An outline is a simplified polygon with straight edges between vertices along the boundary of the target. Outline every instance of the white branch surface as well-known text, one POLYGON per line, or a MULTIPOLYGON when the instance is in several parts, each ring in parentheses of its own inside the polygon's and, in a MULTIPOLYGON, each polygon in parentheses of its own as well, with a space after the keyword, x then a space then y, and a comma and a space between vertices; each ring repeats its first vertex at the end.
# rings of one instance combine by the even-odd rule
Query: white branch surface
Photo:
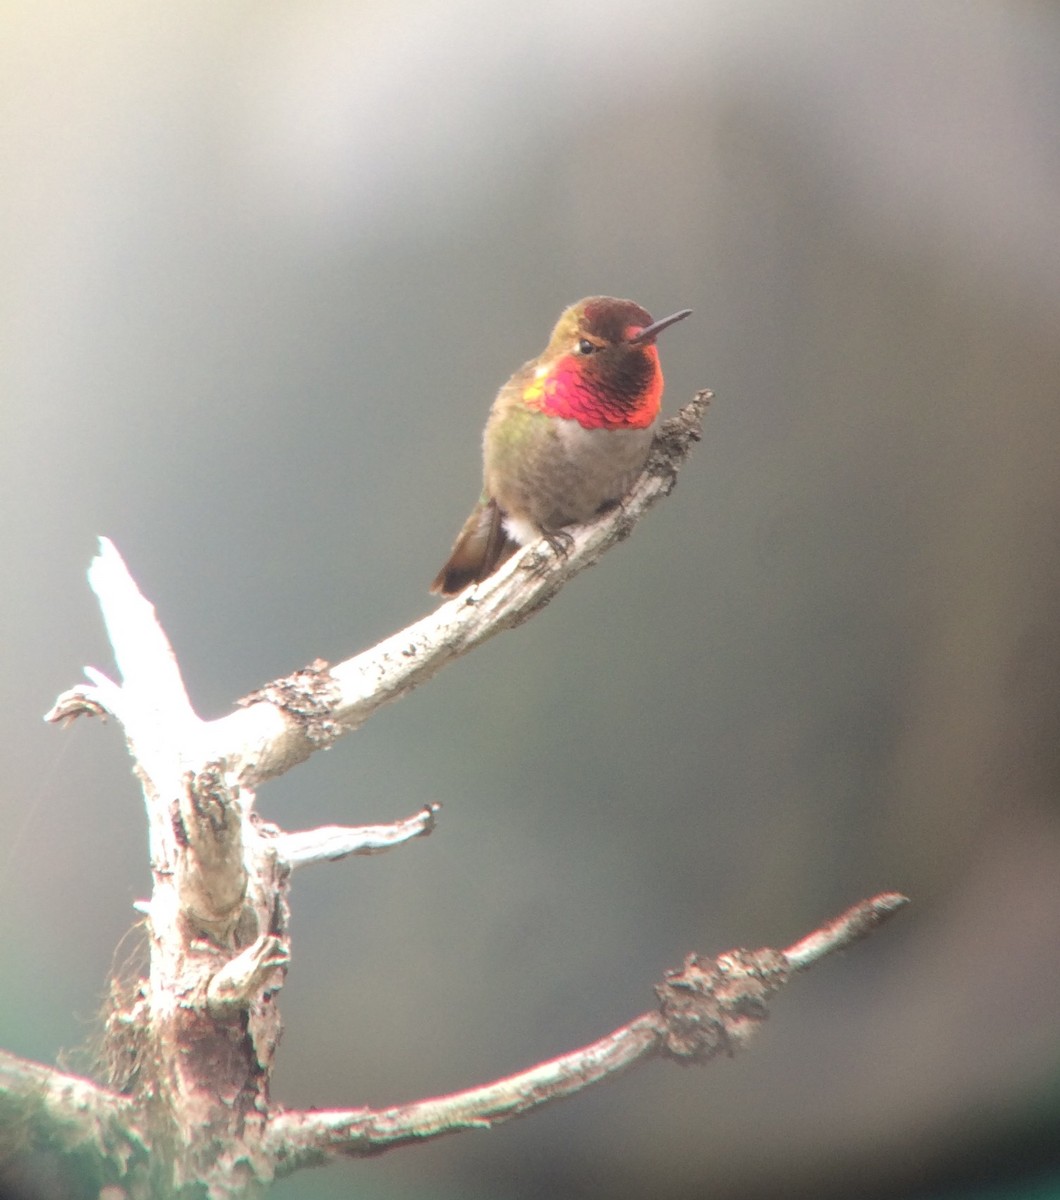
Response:
POLYGON ((430 804, 412 817, 389 824, 353 827, 343 826, 327 826, 305 831, 276 834, 273 844, 280 859, 292 868, 329 861, 337 861, 352 855, 370 855, 385 852, 416 838, 430 834, 434 829, 440 805, 430 804))

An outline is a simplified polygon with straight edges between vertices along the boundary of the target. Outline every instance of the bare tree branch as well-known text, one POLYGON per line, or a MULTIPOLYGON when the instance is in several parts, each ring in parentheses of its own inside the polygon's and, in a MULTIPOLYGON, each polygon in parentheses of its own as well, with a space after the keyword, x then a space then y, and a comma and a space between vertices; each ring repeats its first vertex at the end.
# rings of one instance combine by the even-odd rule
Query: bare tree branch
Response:
POLYGON ((712 959, 692 954, 657 987, 659 1009, 645 1013, 594 1043, 512 1076, 470 1090, 381 1110, 282 1112, 270 1119, 265 1139, 279 1175, 338 1156, 361 1156, 470 1129, 488 1128, 613 1077, 649 1058, 664 1057, 703 1063, 720 1053, 732 1054, 743 1048, 767 1014, 765 1001, 797 971, 807 970, 823 957, 864 937, 908 902, 902 895, 888 892, 853 907, 783 952, 734 950, 712 959))
POLYGON ((869 932, 906 901, 890 893, 862 903, 783 952, 734 950, 713 960, 692 954, 657 986, 658 1008, 579 1050, 480 1088, 383 1110, 283 1112, 270 1101, 269 1085, 281 1027, 276 997, 290 964, 289 883, 294 867, 388 850, 432 833, 439 805, 389 824, 286 832, 254 814, 255 786, 300 762, 486 639, 526 619, 619 539, 670 489, 699 429, 710 393, 701 392, 657 436, 647 470, 618 509, 573 532, 570 550, 558 557, 542 545, 525 548, 497 573, 397 635, 331 669, 321 661, 264 686, 221 721, 202 722, 191 706, 174 653, 150 603, 143 597, 114 546, 104 539, 90 570, 121 674, 121 684, 88 667, 88 682, 61 695, 46 719, 63 722, 84 713, 114 716, 123 727, 145 796, 153 886, 151 897, 135 906, 144 916, 150 952, 149 978, 112 987, 113 1008, 107 1019, 105 1056, 118 1092, 0 1054, 0 1109, 23 1119, 32 1110, 59 1144, 87 1146, 105 1183, 120 1183, 128 1196, 236 1200, 259 1196, 274 1177, 333 1156, 373 1154, 397 1145, 495 1124, 604 1080, 651 1056, 698 1063, 742 1047, 766 1014, 766 1002, 792 975, 869 932))
POLYGON ((867 936, 909 902, 908 898, 899 893, 884 893, 850 908, 826 925, 808 935, 785 951, 785 956, 792 970, 799 971, 807 970, 829 954, 845 949, 867 936))
POLYGON ((134 1164, 142 1163, 147 1151, 136 1125, 137 1105, 133 1100, 89 1081, 18 1057, 0 1049, 0 1127, 3 1131, 1 1160, 16 1154, 28 1155, 46 1146, 60 1145, 69 1153, 89 1154, 118 1177, 127 1174, 134 1164))
MULTIPOLYGON (((403 696, 453 660, 500 632, 522 622, 546 604, 568 580, 597 561, 606 550, 627 536, 645 512, 672 490, 679 468, 698 439, 711 392, 703 391, 660 428, 646 470, 621 505, 589 525, 573 529, 571 550, 559 559, 541 545, 528 546, 490 578, 440 606, 435 612, 359 655, 331 668, 320 661, 247 697, 242 708, 217 721, 202 722, 193 715, 165 634, 153 638, 142 628, 152 607, 137 592, 113 546, 104 540, 90 579, 105 609, 117 615, 108 618, 108 630, 122 642, 130 629, 129 645, 116 654, 119 664, 134 661, 147 689, 158 688, 153 714, 139 711, 124 686, 120 696, 99 672, 89 673, 95 686, 82 685, 62 695, 45 719, 59 721, 84 713, 112 712, 138 747, 140 716, 165 725, 185 760, 198 764, 217 762, 244 789, 284 772, 368 719, 379 707, 403 696)), ((143 693, 140 674, 133 674, 136 695, 143 693)))
MULTIPOLYGON (((412 817, 386 825, 352 827, 342 826, 327 826, 307 831, 286 833, 276 830, 274 843, 278 856, 292 868, 329 861, 336 861, 351 855, 367 855, 385 852, 418 837, 426 836, 434 830, 440 805, 430 804, 412 817)), ((273 827, 265 826, 261 831, 267 836, 273 827)))

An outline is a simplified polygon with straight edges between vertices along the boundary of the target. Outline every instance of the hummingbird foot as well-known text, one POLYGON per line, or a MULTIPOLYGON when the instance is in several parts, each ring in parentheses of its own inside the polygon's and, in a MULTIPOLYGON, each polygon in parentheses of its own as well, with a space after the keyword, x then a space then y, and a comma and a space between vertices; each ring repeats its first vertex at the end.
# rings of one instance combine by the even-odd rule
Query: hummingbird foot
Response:
POLYGON ((544 575, 557 559, 566 559, 572 549, 574 540, 572 535, 564 530, 541 530, 541 540, 547 544, 550 553, 539 550, 527 559, 524 568, 534 579, 544 575))
POLYGON ((565 530, 542 530, 542 536, 555 556, 564 559, 569 555, 574 543, 573 536, 565 530))

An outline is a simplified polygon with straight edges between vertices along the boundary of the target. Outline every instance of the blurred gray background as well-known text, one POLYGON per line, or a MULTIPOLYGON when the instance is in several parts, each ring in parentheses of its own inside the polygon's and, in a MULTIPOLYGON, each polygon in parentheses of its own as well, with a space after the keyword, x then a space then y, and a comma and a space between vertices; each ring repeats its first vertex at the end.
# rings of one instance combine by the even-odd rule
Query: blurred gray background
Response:
POLYGON ((343 659, 431 610, 427 589, 479 487, 479 434, 495 388, 544 341, 562 306, 590 292, 630 296, 656 313, 695 308, 662 342, 669 413, 704 385, 718 393, 699 447, 671 499, 531 623, 491 643, 259 796, 260 811, 287 827, 384 821, 442 801, 438 833, 393 855, 299 872, 277 1099, 292 1106, 387 1105, 480 1083, 589 1041, 651 1005, 651 983, 689 950, 787 944, 850 902, 889 887, 916 901, 887 931, 785 990, 752 1053, 699 1070, 657 1065, 502 1129, 303 1174, 275 1189, 277 1197, 467 1200, 631 1196, 899 1196, 1060 1194, 1060 936, 1060 11, 1049 3, 532 2, 92 3, 43 3, 0 10, 0 454, 5 772, 0 799, 0 1046, 47 1061, 87 1037, 118 944, 149 885, 140 799, 118 728, 83 722, 63 733, 39 718, 86 662, 111 670, 110 652, 84 574, 99 534, 112 536, 169 632, 200 714, 222 716, 238 696, 315 658, 343 659))

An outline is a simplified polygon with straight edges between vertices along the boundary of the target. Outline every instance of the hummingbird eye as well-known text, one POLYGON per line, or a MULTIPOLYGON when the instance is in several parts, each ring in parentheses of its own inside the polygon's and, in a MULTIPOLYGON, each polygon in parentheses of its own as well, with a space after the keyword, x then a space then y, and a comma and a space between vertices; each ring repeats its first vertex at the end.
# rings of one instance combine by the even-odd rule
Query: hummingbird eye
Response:
POLYGON ((576 348, 578 353, 582 355, 589 355, 595 352, 599 348, 596 344, 583 337, 578 343, 576 348))

